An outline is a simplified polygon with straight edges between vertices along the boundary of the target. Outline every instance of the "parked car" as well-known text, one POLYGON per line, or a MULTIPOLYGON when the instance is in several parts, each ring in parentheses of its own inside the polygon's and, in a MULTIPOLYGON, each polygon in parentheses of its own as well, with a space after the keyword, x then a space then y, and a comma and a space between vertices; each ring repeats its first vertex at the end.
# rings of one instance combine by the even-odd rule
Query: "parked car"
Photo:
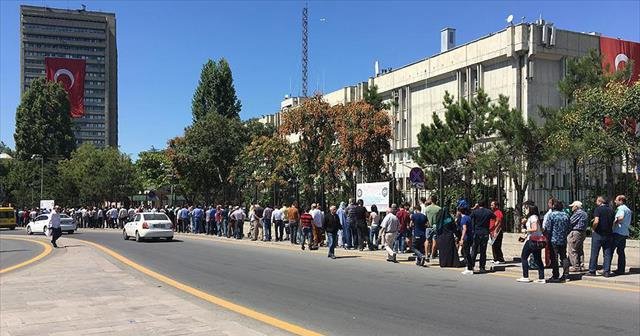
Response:
POLYGON ((164 213, 146 212, 147 213, 140 213, 135 215, 134 219, 126 224, 123 230, 123 238, 128 241, 130 237, 134 237, 137 242, 150 238, 156 240, 160 238, 164 238, 168 241, 172 241, 174 234, 172 222, 169 219, 164 213))
MULTIPOLYGON (((37 216, 34 221, 27 224, 26 229, 27 234, 31 235, 35 233, 41 233, 46 234, 47 226, 49 222, 51 214, 42 214, 37 216)), ((60 214, 61 230, 70 234, 73 234, 77 230, 77 226, 75 220, 69 216, 65 214, 60 214)))

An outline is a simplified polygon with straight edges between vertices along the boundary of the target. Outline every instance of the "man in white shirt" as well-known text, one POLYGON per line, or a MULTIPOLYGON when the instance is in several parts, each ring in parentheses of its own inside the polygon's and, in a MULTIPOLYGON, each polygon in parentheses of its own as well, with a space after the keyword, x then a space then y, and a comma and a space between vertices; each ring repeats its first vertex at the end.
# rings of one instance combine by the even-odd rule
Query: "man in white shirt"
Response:
POLYGON ((60 209, 59 206, 55 206, 51 212, 49 221, 47 225, 48 229, 51 230, 51 238, 52 236, 51 243, 54 248, 58 248, 56 241, 62 234, 60 223, 60 217, 59 213, 60 209))
POLYGON ((243 234, 243 230, 244 220, 246 216, 243 210, 238 206, 236 206, 234 211, 231 216, 235 220, 234 231, 236 240, 237 239, 242 239, 243 234))
POLYGON ((315 248, 322 244, 324 244, 323 229, 324 213, 319 209, 319 205, 315 203, 312 204, 312 209, 310 213, 313 219, 313 236, 315 248))
POLYGON ((392 203, 391 209, 384 218, 380 226, 381 234, 384 238, 384 247, 388 254, 387 261, 397 263, 396 254, 393 250, 393 244, 396 238, 400 224, 398 219, 395 215, 397 211, 397 205, 392 203))
POLYGON ((283 240, 284 230, 284 215, 282 210, 276 206, 273 212, 272 213, 271 219, 273 224, 274 224, 274 228, 276 237, 275 241, 281 241, 283 240))

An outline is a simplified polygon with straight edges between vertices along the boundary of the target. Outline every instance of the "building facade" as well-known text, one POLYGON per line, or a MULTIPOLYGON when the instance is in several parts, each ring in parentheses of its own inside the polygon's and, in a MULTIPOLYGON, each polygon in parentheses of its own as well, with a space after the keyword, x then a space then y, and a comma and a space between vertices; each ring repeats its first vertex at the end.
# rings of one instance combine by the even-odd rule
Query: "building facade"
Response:
POLYGON ((73 129, 77 145, 90 142, 98 147, 118 146, 117 60, 116 29, 115 13, 92 12, 84 9, 70 10, 21 5, 20 10, 20 39, 21 93, 24 93, 34 79, 45 76, 44 57, 74 58, 86 60, 85 91, 84 105, 86 110, 83 117, 73 119, 73 129))

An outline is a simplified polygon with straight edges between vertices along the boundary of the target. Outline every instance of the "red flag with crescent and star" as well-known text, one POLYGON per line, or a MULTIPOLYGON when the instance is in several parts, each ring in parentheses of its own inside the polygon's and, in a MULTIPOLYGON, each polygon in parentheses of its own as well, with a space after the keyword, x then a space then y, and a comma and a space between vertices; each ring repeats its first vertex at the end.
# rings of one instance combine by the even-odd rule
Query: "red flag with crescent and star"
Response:
POLYGON ((633 61, 633 67, 631 70, 631 79, 629 83, 630 85, 636 82, 640 77, 640 43, 636 42, 600 36, 600 49, 602 56, 602 68, 611 72, 622 69, 633 61))
POLYGON ((70 113, 72 118, 81 118, 84 114, 84 91, 85 69, 86 64, 85 60, 80 59, 58 58, 52 58, 46 57, 45 62, 46 76, 47 80, 53 81, 61 83, 68 95, 70 103, 70 113))

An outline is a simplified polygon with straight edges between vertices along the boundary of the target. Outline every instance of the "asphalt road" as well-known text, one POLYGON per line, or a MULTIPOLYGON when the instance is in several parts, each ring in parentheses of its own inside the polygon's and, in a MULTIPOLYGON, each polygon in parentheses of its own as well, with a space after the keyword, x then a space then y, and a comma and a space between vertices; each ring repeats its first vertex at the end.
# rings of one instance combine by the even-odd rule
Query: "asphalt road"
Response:
MULTIPOLYGON (((39 243, 21 240, 5 239, 0 238, 0 269, 5 269, 31 259, 41 253, 44 249, 39 243)), ((6 233, 3 230, 2 234, 6 233)))
POLYGON ((186 238, 182 241, 137 243, 133 241, 124 241, 118 232, 106 233, 88 231, 70 237, 100 243, 147 267, 191 286, 289 322, 329 335, 539 335, 549 333, 564 335, 637 335, 640 324, 640 293, 554 284, 521 284, 510 278, 488 275, 462 276, 458 270, 427 269, 358 258, 358 252, 349 253, 354 257, 331 260, 324 254, 313 254, 305 251, 268 248, 218 241, 206 241, 186 238))

